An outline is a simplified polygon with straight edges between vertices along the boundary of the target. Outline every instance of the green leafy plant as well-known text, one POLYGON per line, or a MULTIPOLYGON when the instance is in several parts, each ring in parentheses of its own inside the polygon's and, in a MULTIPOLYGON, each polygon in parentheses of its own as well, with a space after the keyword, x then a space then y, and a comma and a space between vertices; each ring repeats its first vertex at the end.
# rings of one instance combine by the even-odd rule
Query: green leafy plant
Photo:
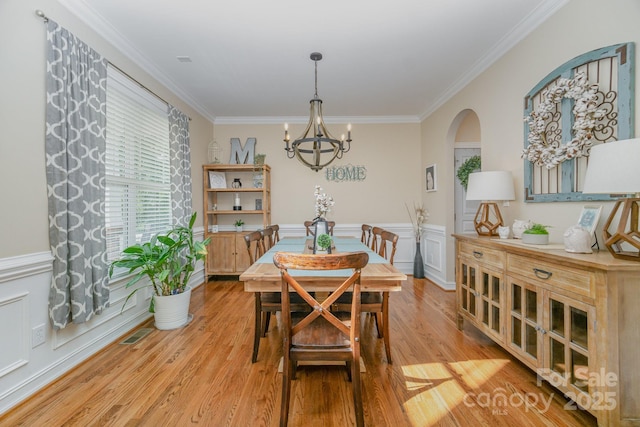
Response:
POLYGON ((532 226, 524 231, 523 234, 549 234, 547 228, 551 227, 550 226, 534 223, 532 226))
MULTIPOLYGON (((194 241, 193 228, 197 214, 194 212, 187 227, 177 226, 165 233, 155 235, 148 242, 135 244, 124 249, 120 258, 111 264, 109 270, 109 277, 112 277, 115 269, 120 268, 128 269, 128 273, 138 272, 126 285, 127 288, 132 287, 146 276, 149 280, 148 284, 135 288, 127 297, 123 306, 139 290, 149 286, 153 289, 154 295, 163 296, 178 294, 184 292, 195 269, 196 263, 206 257, 209 238, 202 241, 194 241)), ((154 301, 152 297, 149 310, 154 313, 154 301)))
POLYGON ((237 219, 239 220, 236 220, 234 224, 239 227, 244 225, 245 224, 243 220, 241 219, 237 219))
POLYGON ((320 248, 325 249, 329 248, 331 244, 331 237, 327 234, 320 234, 317 238, 317 244, 320 248))
POLYGON ((469 158, 459 167, 456 174, 461 184, 465 190, 467 189, 468 179, 469 174, 477 170, 481 169, 481 157, 476 155, 469 158))

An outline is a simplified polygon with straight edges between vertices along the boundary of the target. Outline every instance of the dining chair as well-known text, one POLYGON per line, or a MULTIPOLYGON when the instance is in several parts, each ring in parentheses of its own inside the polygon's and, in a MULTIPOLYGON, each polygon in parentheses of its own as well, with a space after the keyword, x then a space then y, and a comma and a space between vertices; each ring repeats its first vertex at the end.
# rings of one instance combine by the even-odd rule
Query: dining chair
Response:
MULTIPOLYGON (((304 225, 306 230, 306 236, 315 236, 314 230, 315 232, 315 230, 313 221, 304 221, 304 225)), ((334 229, 335 225, 335 221, 327 221, 328 233, 329 235, 333 236, 334 229)))
POLYGON ((374 226, 372 228, 371 249, 373 251, 377 253, 378 251, 379 242, 381 234, 384 229, 380 227, 374 226))
POLYGON ((274 256, 273 262, 281 270, 283 335, 283 378, 280 423, 281 427, 287 427, 291 390, 291 381, 295 378, 298 361, 338 361, 346 363, 353 390, 353 399, 357 426, 364 426, 362 395, 360 376, 360 288, 361 270, 368 262, 369 255, 365 252, 320 255, 277 252, 274 256), (351 275, 343 282, 335 286, 326 300, 319 302, 293 277, 289 274, 289 269, 304 270, 324 270, 353 269, 351 275), (293 289, 312 309, 311 313, 302 314, 291 311, 288 289, 293 289), (351 290, 353 296, 349 312, 333 313, 329 308, 347 289, 351 290))
MULTIPOLYGON (((256 363, 259 350, 260 338, 266 336, 270 323, 271 315, 281 310, 281 292, 255 292, 254 298, 255 302, 254 341, 252 357, 252 363, 256 363)), ((264 230, 257 230, 244 236, 251 265, 266 252, 264 240, 264 230)), ((293 308, 301 312, 308 311, 308 306, 296 295, 292 295, 290 298, 293 308)))
POLYGON ((273 244, 277 243, 280 239, 279 232, 279 226, 278 224, 277 224, 270 225, 274 232, 273 237, 273 244))
MULTIPOLYGON (((270 318, 271 314, 281 310, 281 297, 279 292, 255 292, 255 313, 254 336, 254 342, 252 358, 252 363, 256 363, 261 336, 265 336, 269 326, 270 318)), ((251 265, 265 253, 264 240, 264 236, 262 230, 257 230, 245 235, 244 237, 250 261, 251 265)))
POLYGON ((361 228, 362 230, 361 238, 361 242, 366 246, 369 247, 371 243, 372 230, 373 226, 366 224, 362 224, 361 228))
POLYGON ((268 226, 261 230, 263 237, 264 247, 265 251, 269 250, 275 244, 274 237, 274 231, 273 226, 268 226))
MULTIPOLYGON (((385 348, 385 352, 388 364, 392 364, 390 345, 389 320, 389 292, 362 292, 361 299, 361 311, 364 313, 372 313, 374 317, 378 337, 383 339, 385 348)), ((399 237, 397 234, 391 232, 378 227, 372 227, 378 230, 379 241, 378 246, 378 254, 389 261, 389 263, 393 265, 394 258, 399 237)), ((347 310, 351 301, 351 297, 349 293, 342 295, 331 308, 335 311, 342 311, 347 310)))

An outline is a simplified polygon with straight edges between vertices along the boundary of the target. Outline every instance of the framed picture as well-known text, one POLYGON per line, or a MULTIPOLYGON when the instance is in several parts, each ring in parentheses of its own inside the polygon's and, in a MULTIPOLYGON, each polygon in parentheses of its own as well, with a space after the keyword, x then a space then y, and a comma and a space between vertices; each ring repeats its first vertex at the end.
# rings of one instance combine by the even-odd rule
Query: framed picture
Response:
POLYGON ((227 188, 226 181, 226 176, 224 172, 213 171, 209 171, 209 182, 210 188, 227 188))
POLYGON ((598 223, 602 208, 602 205, 585 205, 582 210, 578 222, 578 224, 590 232, 591 235, 593 236, 598 223))
POLYGON ((437 190, 437 186, 436 165, 434 164, 426 167, 426 191, 429 192, 435 191, 437 190))

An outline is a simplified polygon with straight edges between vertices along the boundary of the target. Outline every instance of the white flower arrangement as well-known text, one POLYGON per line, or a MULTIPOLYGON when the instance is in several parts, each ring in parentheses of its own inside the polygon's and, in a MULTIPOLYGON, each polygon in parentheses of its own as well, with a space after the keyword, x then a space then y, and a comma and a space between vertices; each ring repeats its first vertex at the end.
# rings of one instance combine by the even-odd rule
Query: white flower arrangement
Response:
POLYGON ((542 93, 542 102, 524 119, 529 128, 528 141, 529 145, 523 150, 522 157, 539 166, 544 165, 547 169, 551 169, 563 161, 577 157, 588 156, 589 150, 593 143, 593 133, 597 120, 604 116, 605 111, 598 108, 597 100, 598 84, 588 84, 585 74, 581 72, 572 79, 559 79, 557 84, 545 89, 542 93), (575 101, 573 109, 574 119, 573 129, 575 138, 563 145, 560 140, 547 141, 546 134, 548 122, 553 119, 556 104, 561 102, 563 98, 569 98, 575 101))
POLYGON ((409 215, 414 230, 414 234, 416 238, 416 242, 420 242, 422 232, 424 228, 424 224, 428 221, 430 215, 426 209, 423 204, 418 205, 414 203, 414 215, 413 217, 407 205, 405 202, 405 206, 409 215), (415 215, 415 221, 413 220, 415 215))
POLYGON ((335 203, 332 197, 322 192, 322 188, 316 184, 314 193, 315 201, 315 214, 317 218, 325 218, 326 214, 330 212, 335 203))

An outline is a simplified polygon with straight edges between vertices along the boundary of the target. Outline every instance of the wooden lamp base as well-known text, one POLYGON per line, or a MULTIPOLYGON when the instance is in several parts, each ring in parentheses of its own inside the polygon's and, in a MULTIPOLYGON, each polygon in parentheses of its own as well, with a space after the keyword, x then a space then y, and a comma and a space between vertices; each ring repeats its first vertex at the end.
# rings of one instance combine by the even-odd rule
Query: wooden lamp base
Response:
POLYGON ((611 213, 604 226, 603 231, 604 243, 607 248, 615 258, 636 261, 640 261, 640 234, 638 230, 638 226, 640 198, 626 198, 618 200, 614 206, 611 213), (620 216, 617 228, 612 231, 608 231, 611 225, 619 210, 620 210, 620 216))
POLYGON ((479 206, 474 219, 474 224, 477 234, 483 236, 498 236, 497 228, 503 225, 503 220, 496 202, 482 202, 479 206))

